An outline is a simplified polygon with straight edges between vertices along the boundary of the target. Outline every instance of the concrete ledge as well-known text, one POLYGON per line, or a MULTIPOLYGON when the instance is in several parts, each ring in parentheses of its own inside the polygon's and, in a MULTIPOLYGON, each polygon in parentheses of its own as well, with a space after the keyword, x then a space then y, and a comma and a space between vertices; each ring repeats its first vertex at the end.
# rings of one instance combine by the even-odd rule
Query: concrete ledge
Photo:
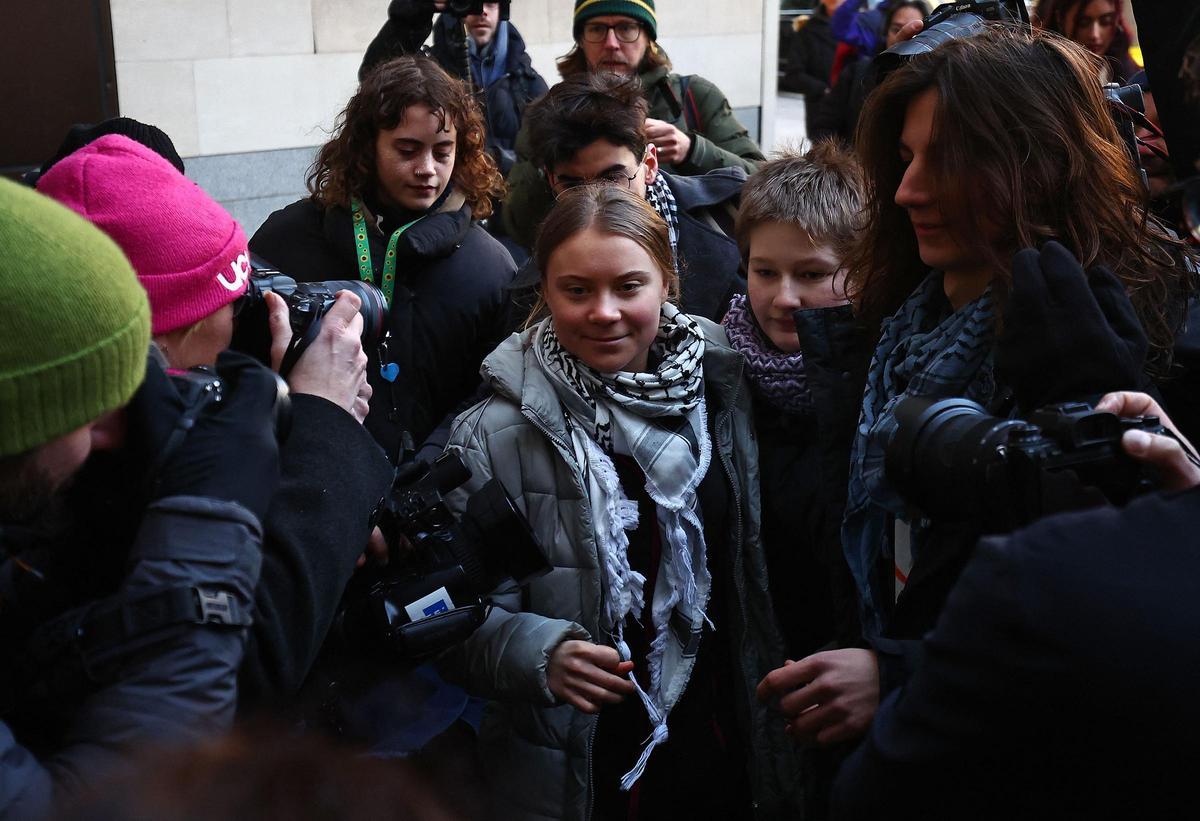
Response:
POLYGON ((225 207, 242 225, 248 236, 253 234, 271 212, 306 196, 305 177, 317 151, 314 147, 234 154, 214 155, 184 158, 188 176, 225 207))

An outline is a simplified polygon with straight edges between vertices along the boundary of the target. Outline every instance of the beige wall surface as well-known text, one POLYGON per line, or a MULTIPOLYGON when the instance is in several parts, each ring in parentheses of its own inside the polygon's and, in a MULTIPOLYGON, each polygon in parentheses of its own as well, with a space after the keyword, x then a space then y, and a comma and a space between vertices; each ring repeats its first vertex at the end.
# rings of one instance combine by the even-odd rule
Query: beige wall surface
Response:
MULTIPOLYGON (((200 156, 314 146, 323 143, 337 113, 354 90, 361 55, 386 18, 387 0, 110 0, 121 114, 161 126, 173 138, 182 156, 200 156)), ((735 108, 763 105, 764 0, 658 0, 659 40, 680 72, 702 75, 719 84, 735 108)), ((557 78, 553 59, 569 50, 573 0, 512 0, 512 20, 527 41, 535 67, 551 84, 557 78)))

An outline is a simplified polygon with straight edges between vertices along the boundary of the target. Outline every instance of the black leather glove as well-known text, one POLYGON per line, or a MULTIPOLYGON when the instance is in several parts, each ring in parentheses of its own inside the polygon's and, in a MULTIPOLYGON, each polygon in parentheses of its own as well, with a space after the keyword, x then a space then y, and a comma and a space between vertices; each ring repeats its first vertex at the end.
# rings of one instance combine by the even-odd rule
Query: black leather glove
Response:
POLYGON ((1143 383, 1143 368, 1149 342, 1122 283, 1105 267, 1096 267, 1086 274, 1078 261, 1060 244, 1051 240, 1041 250, 1023 249, 1013 259, 1012 290, 1004 315, 1003 331, 996 345, 995 363, 998 380, 1013 390, 1019 411, 1024 413, 1053 402, 1090 399, 1110 391, 1136 389, 1143 383))
POLYGON ((151 498, 181 495, 198 496, 240 503, 262 520, 279 483, 279 452, 276 431, 276 417, 279 398, 279 381, 274 373, 248 356, 227 351, 218 358, 216 373, 223 383, 221 401, 205 403, 193 423, 187 422, 188 406, 195 407, 195 402, 185 402, 177 391, 172 399, 169 391, 163 391, 157 402, 160 408, 177 407, 175 422, 164 446, 169 451, 159 470, 151 498), (181 426, 184 431, 181 442, 175 443, 181 426))

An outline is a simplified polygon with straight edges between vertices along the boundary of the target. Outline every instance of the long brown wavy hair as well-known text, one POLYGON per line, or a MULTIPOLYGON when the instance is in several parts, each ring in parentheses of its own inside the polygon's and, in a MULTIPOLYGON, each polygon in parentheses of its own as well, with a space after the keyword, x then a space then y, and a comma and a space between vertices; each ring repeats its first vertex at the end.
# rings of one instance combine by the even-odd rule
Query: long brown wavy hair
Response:
POLYGON ((503 179, 485 148, 485 124, 479 105, 464 83, 450 76, 429 58, 405 56, 380 64, 368 74, 337 119, 333 137, 320 150, 306 179, 311 198, 326 207, 336 206, 349 207, 351 196, 373 191, 376 184, 376 142, 379 132, 398 127, 409 107, 422 103, 438 114, 441 126, 451 122, 457 130, 456 149, 452 181, 456 190, 464 195, 475 219, 484 219, 492 213, 492 199, 505 193, 503 179))
POLYGON ((908 103, 929 88, 938 92, 930 154, 940 184, 936 193, 943 218, 952 219, 958 243, 975 249, 992 264, 996 297, 1002 304, 1009 290, 1011 257, 1017 250, 1057 239, 1085 266, 1107 265, 1124 283, 1152 345, 1152 369, 1164 368, 1192 286, 1183 261, 1190 252, 1147 211, 1147 194, 1122 143, 1098 82, 1097 58, 1078 45, 1058 35, 998 25, 976 35, 951 41, 913 59, 886 78, 869 98, 858 124, 856 146, 865 174, 866 198, 862 236, 849 262, 848 291, 865 321, 874 327, 897 310, 927 273, 909 217, 893 199, 906 169, 898 152, 908 103))

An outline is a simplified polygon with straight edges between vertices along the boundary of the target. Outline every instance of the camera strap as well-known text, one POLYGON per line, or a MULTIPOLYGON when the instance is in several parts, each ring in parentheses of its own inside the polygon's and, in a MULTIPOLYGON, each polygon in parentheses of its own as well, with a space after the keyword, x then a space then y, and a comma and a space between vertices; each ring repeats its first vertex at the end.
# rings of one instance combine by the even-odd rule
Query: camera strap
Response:
POLYGON ((286 380, 292 370, 308 347, 315 341, 320 332, 322 317, 318 316, 307 326, 303 334, 294 334, 282 358, 278 372, 281 377, 286 380))
MULTIPOLYGON (((360 279, 371 284, 376 284, 373 264, 369 245, 367 224, 363 202, 354 196, 351 200, 354 233, 360 279)), ((401 226, 392 233, 388 242, 382 273, 383 282, 379 285, 389 306, 392 304, 395 285, 396 259, 396 250, 401 235, 409 228, 424 217, 421 216, 401 226)))

